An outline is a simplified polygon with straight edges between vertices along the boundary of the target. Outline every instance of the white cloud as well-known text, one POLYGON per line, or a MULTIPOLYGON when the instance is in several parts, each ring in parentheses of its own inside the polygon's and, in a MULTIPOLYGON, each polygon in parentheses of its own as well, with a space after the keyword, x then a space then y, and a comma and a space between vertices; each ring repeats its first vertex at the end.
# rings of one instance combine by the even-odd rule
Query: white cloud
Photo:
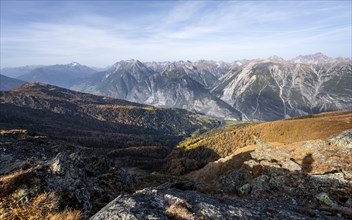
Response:
MULTIPOLYGON (((79 11, 59 19, 31 22, 17 26, 6 26, 1 28, 1 63, 8 66, 12 66, 28 64, 43 64, 66 63, 73 61, 77 61, 87 65, 104 66, 110 65, 118 60, 134 58, 148 61, 155 60, 186 60, 211 59, 231 61, 235 59, 265 57, 275 54, 286 57, 296 55, 301 51, 309 52, 326 51, 334 55, 339 51, 348 54, 348 42, 351 38, 351 25, 347 26, 340 21, 351 15, 345 12, 331 14, 329 8, 332 4, 323 3, 321 7, 311 8, 302 12, 303 3, 284 3, 290 6, 277 3, 277 7, 259 2, 240 2, 236 1, 214 2, 193 1, 185 2, 167 3, 172 6, 155 13, 141 14, 136 18, 122 18, 117 15, 79 11), (315 16, 320 19, 308 21, 303 21, 304 15, 315 16), (336 43, 335 50, 325 43, 333 41, 336 43)), ((342 10, 340 5, 330 8, 334 12, 342 10)))

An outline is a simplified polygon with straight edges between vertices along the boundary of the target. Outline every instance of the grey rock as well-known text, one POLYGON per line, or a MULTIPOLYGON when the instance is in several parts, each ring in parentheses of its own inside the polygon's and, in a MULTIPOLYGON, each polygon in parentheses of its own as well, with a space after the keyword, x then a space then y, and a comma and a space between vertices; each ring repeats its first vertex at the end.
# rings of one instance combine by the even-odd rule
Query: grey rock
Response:
MULTIPOLYGON (((170 188, 170 184, 164 184, 158 187, 147 188, 130 195, 122 195, 118 197, 89 219, 93 220, 114 219, 305 219, 308 217, 297 210, 297 206, 292 204, 291 200, 262 200, 258 199, 254 200, 220 200, 213 196, 204 194, 194 191, 185 191, 173 188, 170 188)), ((317 213, 316 218, 325 218, 317 213)), ((331 219, 338 219, 333 217, 331 219)))
POLYGON ((282 168, 286 169, 290 171, 301 171, 302 169, 302 167, 300 165, 293 161, 288 159, 284 160, 282 164, 282 168))
POLYGON ((250 193, 251 189, 251 185, 250 184, 246 184, 242 186, 241 186, 238 191, 239 191, 239 194, 242 195, 246 195, 250 193))
POLYGON ((327 193, 323 192, 317 195, 316 196, 317 200, 318 200, 322 203, 329 206, 336 206, 336 203, 331 199, 327 193))
POLYGON ((125 195, 121 195, 111 202, 100 211, 91 218, 89 218, 95 220, 102 219, 131 219, 135 220, 142 219, 168 219, 164 212, 164 201, 158 197, 154 197, 137 192, 134 196, 125 195))
POLYGON ((350 208, 352 208, 352 198, 350 198, 345 202, 344 206, 350 208))
POLYGON ((238 191, 238 189, 247 183, 248 183, 252 176, 249 170, 241 168, 241 169, 234 171, 226 175, 220 177, 219 180, 219 184, 222 191, 230 193, 234 193, 238 191))
POLYGON ((262 175, 254 179, 253 180, 251 183, 252 190, 251 192, 251 196, 256 197, 260 197, 268 188, 269 190, 269 177, 265 175, 262 175))

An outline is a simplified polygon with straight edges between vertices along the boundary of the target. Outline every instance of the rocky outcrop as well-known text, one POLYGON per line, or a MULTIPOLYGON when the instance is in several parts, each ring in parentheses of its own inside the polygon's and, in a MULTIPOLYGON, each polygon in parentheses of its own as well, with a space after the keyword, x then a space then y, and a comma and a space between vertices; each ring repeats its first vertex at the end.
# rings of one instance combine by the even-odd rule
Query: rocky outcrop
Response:
MULTIPOLYGON (((185 182, 179 182, 175 183, 167 183, 158 187, 148 188, 138 191, 132 195, 120 195, 92 217, 91 220, 115 219, 205 219, 290 219, 303 219, 308 218, 307 214, 299 210, 297 205, 294 201, 282 199, 268 200, 254 200, 232 199, 220 199, 214 196, 204 194, 193 190, 192 184, 185 182)), ((315 217, 315 219, 323 219, 328 217, 325 214, 312 210, 310 215, 315 217)), ((330 219, 339 219, 338 216, 329 216, 330 219)))
MULTIPOLYGON (((251 157, 247 160, 237 169, 233 169, 229 166, 228 171, 223 171, 223 175, 219 178, 220 188, 225 191, 239 193, 242 186, 249 183, 252 189, 250 196, 255 197, 267 196, 269 197, 283 194, 289 197, 297 197, 302 196, 307 198, 324 190, 331 193, 335 190, 339 191, 340 204, 343 205, 345 198, 349 198, 352 194, 351 186, 352 182, 351 176, 352 170, 350 166, 352 159, 352 153, 351 149, 341 146, 335 146, 328 142, 320 140, 303 142, 285 145, 277 143, 268 143, 258 140, 254 150, 250 153, 251 157), (239 178, 239 176, 245 176, 245 178, 239 178)), ((238 154, 231 157, 226 163, 234 163, 230 160, 236 160, 238 154)), ((338 139, 345 136, 345 132, 334 138, 338 139)))
POLYGON ((351 158, 352 153, 350 148, 346 147, 349 143, 348 138, 349 130, 326 140, 316 140, 287 144, 266 142, 255 136, 256 145, 248 146, 237 151, 233 155, 210 163, 201 170, 189 174, 185 177, 193 181, 178 181, 144 189, 136 192, 132 195, 122 194, 93 216, 91 220, 110 219, 232 219, 236 218, 255 219, 305 219, 309 218, 318 219, 347 219, 352 217, 351 200, 352 195, 351 158), (344 140, 335 142, 344 144, 334 145, 334 140, 344 140))
POLYGON ((136 180, 134 175, 130 173, 125 169, 117 166, 109 159, 103 155, 88 149, 59 142, 50 141, 45 137, 35 133, 24 130, 1 130, 0 135, 0 201, 0 212, 6 213, 0 218, 12 218, 11 214, 14 207, 20 207, 29 201, 32 201, 40 195, 47 193, 52 193, 55 198, 55 204, 51 204, 51 212, 63 210, 65 207, 82 210, 84 216, 89 216, 93 214, 123 191, 131 191, 136 185, 136 180))
POLYGON ((188 179, 196 181, 196 184, 199 189, 206 192, 216 192, 220 194, 231 195, 245 199, 291 199, 301 206, 313 205, 317 210, 322 210, 327 207, 342 216, 351 217, 350 200, 352 196, 352 169, 350 165, 352 161, 352 152, 349 146, 351 143, 351 130, 349 130, 326 140, 316 140, 299 142, 290 144, 274 143, 269 143, 255 137, 256 145, 248 146, 238 150, 232 155, 210 163, 203 168, 187 175, 188 179))
POLYGON ((351 129, 344 132, 339 135, 334 136, 327 140, 332 144, 338 146, 349 148, 352 148, 352 129, 351 129))

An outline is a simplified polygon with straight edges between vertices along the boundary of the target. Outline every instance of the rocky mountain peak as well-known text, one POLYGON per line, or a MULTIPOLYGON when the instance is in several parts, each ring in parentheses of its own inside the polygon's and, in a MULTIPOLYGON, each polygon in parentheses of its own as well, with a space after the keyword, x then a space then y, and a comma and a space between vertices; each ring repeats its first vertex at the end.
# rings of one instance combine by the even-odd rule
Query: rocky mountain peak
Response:
POLYGON ((272 55, 274 56, 270 56, 270 57, 266 59, 273 62, 284 62, 286 61, 282 58, 276 55, 272 55))
POLYGON ((177 66, 175 62, 167 64, 164 72, 169 72, 173 71, 177 69, 177 66))
POLYGON ((113 69, 117 70, 121 68, 125 69, 127 68, 138 67, 138 68, 143 66, 145 65, 138 60, 132 59, 128 60, 122 60, 115 63, 112 67, 113 69))
POLYGON ((309 55, 300 55, 292 59, 291 62, 298 63, 315 64, 324 63, 329 62, 333 60, 333 58, 329 57, 324 54, 320 52, 317 53, 309 55))

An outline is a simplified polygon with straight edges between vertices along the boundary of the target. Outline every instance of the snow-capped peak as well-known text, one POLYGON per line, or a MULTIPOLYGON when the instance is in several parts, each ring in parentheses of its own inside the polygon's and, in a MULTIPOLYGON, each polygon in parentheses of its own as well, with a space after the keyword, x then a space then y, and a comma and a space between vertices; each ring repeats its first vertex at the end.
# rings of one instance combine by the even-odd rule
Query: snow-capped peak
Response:
POLYGON ((76 62, 71 62, 69 65, 72 67, 79 66, 80 64, 76 62))

